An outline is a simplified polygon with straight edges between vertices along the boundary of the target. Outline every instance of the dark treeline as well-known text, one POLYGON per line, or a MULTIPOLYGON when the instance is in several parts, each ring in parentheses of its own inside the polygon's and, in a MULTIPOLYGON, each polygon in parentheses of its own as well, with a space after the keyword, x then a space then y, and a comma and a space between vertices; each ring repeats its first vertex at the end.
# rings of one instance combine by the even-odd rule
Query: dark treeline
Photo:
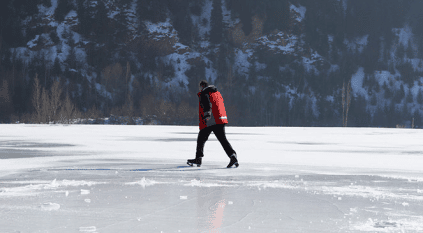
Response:
POLYGON ((362 87, 368 92, 369 100, 360 95, 352 95, 348 107, 348 126, 364 126, 393 127, 411 122, 416 126, 421 125, 420 107, 423 103, 421 91, 414 98, 410 91, 423 75, 413 67, 409 59, 423 59, 423 10, 423 2, 419 0, 290 0, 147 0, 126 0, 106 1, 78 0, 72 1, 58 0, 52 17, 41 16, 40 9, 52 8, 52 0, 8 0, 0 2, 0 122, 61 122, 80 117, 95 118, 117 115, 149 117, 154 116, 163 124, 196 124, 198 104, 196 94, 200 80, 207 79, 217 86, 225 99, 231 125, 258 126, 268 125, 299 126, 343 126, 346 103, 342 91, 360 67, 364 68, 365 77, 362 87), (178 86, 165 85, 177 76, 174 65, 164 62, 163 57, 177 51, 168 46, 174 39, 170 38, 163 45, 151 38, 146 22, 157 23, 168 21, 177 33, 176 41, 201 54, 202 58, 190 62, 190 68, 184 73, 188 78, 187 83, 180 82, 178 86), (274 37, 280 33, 298 38, 292 53, 271 52, 255 40, 261 36, 274 37), (237 50, 251 49, 248 72, 242 72, 235 68, 237 50), (407 27, 413 32, 412 43, 406 46, 399 42, 394 29, 407 27), (28 60, 17 56, 19 48, 25 47, 40 34, 37 45, 29 49, 34 56, 28 60), (380 85, 375 79, 375 71, 389 71, 397 80, 380 85), (236 25, 228 25, 223 9, 227 9, 233 21, 241 23, 242 43, 235 39, 236 25), (367 35, 367 45, 361 50, 348 47, 348 42, 367 35), (322 58, 314 63, 315 71, 309 71, 303 62, 304 57, 310 58, 316 52, 322 58), (41 51, 54 47, 61 55, 68 51, 63 61, 58 55, 53 61, 41 51), (302 22, 296 21, 291 5, 307 8, 302 22), (213 8, 208 19, 203 13, 210 2, 213 8), (71 26, 61 32, 57 28, 62 22, 71 26), (200 33, 200 27, 210 27, 205 36, 200 33), (206 70, 213 70, 216 77, 206 76, 206 70), (74 32, 81 36, 80 40, 75 39, 74 32), (202 45, 205 41, 209 43, 205 49, 202 45), (196 16, 201 22, 192 21, 196 16), (73 11, 75 16, 67 17, 73 11), (399 81, 403 86, 396 86, 399 81))

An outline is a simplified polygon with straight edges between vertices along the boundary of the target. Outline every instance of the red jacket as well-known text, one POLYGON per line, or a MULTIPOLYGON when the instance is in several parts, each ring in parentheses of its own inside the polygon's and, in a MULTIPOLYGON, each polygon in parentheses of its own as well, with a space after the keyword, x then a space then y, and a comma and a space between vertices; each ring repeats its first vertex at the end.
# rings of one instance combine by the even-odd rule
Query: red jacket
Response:
POLYGON ((199 124, 200 130, 213 125, 218 124, 227 124, 228 122, 225 108, 223 99, 220 93, 215 86, 208 86, 201 91, 197 94, 199 98, 199 124), (204 119, 209 117, 209 121, 204 119))

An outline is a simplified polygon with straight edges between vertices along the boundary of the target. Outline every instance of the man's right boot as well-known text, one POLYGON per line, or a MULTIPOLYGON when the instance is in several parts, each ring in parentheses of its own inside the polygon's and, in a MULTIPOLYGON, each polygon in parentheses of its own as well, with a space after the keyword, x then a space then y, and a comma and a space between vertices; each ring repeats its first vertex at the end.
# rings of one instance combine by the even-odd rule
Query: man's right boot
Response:
POLYGON ((193 166, 195 164, 198 166, 196 167, 200 167, 202 163, 202 159, 200 156, 199 158, 193 159, 191 159, 187 160, 187 164, 191 166, 193 166))

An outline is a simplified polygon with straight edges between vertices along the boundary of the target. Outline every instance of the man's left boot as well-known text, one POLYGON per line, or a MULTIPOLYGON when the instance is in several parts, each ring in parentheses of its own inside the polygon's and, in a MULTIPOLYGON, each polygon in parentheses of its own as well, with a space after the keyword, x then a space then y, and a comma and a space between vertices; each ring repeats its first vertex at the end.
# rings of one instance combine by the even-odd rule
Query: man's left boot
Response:
POLYGON ((202 163, 202 159, 203 158, 199 157, 195 159, 191 159, 187 160, 187 164, 191 166, 193 166, 195 164, 198 166, 196 167, 200 167, 202 163))

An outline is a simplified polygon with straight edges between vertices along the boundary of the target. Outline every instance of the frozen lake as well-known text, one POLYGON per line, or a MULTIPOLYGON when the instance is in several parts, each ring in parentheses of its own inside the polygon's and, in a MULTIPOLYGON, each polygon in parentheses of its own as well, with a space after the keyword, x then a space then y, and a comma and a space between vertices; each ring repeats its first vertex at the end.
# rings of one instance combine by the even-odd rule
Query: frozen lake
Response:
POLYGON ((322 128, 248 127, 226 127, 228 139, 237 153, 240 164, 239 168, 225 169, 229 160, 215 136, 211 135, 205 147, 205 155, 202 168, 188 167, 185 160, 194 158, 198 127, 180 126, 36 125, 0 125, 0 232, 164 232, 305 232, 423 232, 423 131, 416 129, 322 128))

